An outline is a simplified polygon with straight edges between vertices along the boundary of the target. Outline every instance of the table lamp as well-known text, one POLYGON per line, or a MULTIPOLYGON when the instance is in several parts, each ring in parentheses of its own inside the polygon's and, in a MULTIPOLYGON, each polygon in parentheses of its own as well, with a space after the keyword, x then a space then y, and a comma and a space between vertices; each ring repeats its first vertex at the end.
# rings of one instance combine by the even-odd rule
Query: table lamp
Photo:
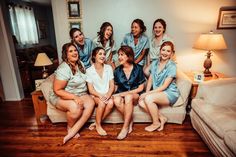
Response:
POLYGON ((42 78, 47 78, 48 74, 46 69, 45 66, 52 65, 53 64, 51 60, 50 60, 46 54, 47 53, 38 53, 36 60, 34 64, 34 66, 43 66, 43 73, 42 78))
POLYGON ((194 48, 199 49, 206 50, 208 51, 206 56, 207 56, 206 60, 205 60, 203 65, 205 69, 204 72, 204 76, 207 77, 211 77, 212 75, 210 71, 211 65, 212 67, 212 62, 210 58, 213 50, 222 50, 227 49, 227 47, 224 39, 222 34, 214 34, 211 30, 210 33, 206 34, 201 34, 195 43, 193 47, 194 48))

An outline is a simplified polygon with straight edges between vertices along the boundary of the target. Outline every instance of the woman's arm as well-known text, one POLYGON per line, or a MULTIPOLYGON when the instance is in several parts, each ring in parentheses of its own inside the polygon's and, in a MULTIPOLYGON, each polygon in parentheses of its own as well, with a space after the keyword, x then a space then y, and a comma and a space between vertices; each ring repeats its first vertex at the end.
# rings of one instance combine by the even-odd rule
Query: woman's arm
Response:
POLYGON ((109 81, 109 89, 106 95, 107 95, 108 99, 109 98, 111 97, 113 93, 115 88, 114 81, 113 79, 109 81))
POLYGON ((167 77, 169 78, 166 78, 162 86, 159 87, 149 92, 152 93, 157 92, 161 92, 165 90, 171 83, 173 80, 173 78, 171 77, 167 77))
POLYGON ((73 100, 77 103, 80 103, 78 102, 82 103, 81 102, 80 98, 77 96, 73 94, 66 91, 65 92, 65 87, 66 87, 68 82, 64 80, 59 80, 55 78, 54 80, 53 87, 54 93, 63 99, 68 100, 73 100))
POLYGON ((152 75, 150 73, 150 75, 147 82, 146 88, 146 92, 149 92, 151 90, 152 84, 152 75))
POLYGON ((101 94, 96 91, 91 83, 87 82, 89 93, 97 97, 101 98, 103 96, 101 94))
POLYGON ((141 61, 142 61, 146 54, 147 53, 148 49, 144 49, 144 51, 143 49, 141 53, 135 61, 136 65, 137 64, 141 61))

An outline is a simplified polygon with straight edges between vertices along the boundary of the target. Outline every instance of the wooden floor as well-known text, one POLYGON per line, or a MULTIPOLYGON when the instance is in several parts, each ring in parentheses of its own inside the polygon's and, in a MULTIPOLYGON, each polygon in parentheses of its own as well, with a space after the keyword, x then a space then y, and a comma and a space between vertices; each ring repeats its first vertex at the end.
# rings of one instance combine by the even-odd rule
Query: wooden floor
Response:
POLYGON ((38 126, 34 116, 33 106, 31 100, 16 102, 6 102, 0 104, 0 157, 11 156, 39 156, 43 157, 47 156, 51 157, 58 156, 167 156, 174 157, 179 156, 184 157, 189 156, 194 157, 198 156, 203 157, 213 156, 207 147, 196 132, 194 130, 191 125, 190 118, 187 117, 183 125, 171 124, 167 124, 163 132, 154 132, 150 133, 144 131, 144 127, 148 124, 134 124, 134 131, 125 140, 121 141, 116 140, 117 134, 121 128, 121 124, 104 124, 104 127, 107 131, 109 135, 105 137, 100 136, 94 131, 87 130, 88 124, 84 127, 81 133, 81 137, 78 139, 73 139, 65 145, 61 145, 63 137, 66 135, 66 123, 58 124, 52 124, 49 122, 45 125, 38 126))

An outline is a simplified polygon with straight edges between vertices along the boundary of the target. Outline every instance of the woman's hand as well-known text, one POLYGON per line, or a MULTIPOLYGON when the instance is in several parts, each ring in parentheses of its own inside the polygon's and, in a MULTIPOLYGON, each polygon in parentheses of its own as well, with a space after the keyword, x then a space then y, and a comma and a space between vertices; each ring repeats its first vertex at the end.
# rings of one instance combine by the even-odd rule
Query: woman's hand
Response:
POLYGON ((73 100, 74 100, 76 104, 81 105, 83 106, 84 104, 83 100, 78 97, 80 96, 75 96, 73 100))
POLYGON ((139 101, 144 99, 148 93, 144 93, 139 96, 139 101))

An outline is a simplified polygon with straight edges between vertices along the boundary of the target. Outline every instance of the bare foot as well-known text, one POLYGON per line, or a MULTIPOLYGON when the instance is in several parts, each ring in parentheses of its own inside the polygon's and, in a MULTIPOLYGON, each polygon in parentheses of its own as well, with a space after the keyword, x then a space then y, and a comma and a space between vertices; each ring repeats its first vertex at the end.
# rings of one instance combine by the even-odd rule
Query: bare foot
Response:
POLYGON ((76 135, 69 133, 64 137, 63 141, 63 145, 64 144, 70 140, 70 139, 76 135))
POLYGON ((128 133, 130 134, 133 130, 133 121, 132 119, 129 125, 129 128, 128 133))
MULTIPOLYGON (((80 136, 79 132, 78 134, 77 132, 73 138, 79 138, 80 136)), ((71 127, 67 126, 67 127, 68 135, 71 129, 71 127)))
POLYGON ((160 116, 160 121, 161 125, 158 130, 158 131, 162 131, 164 128, 165 123, 167 122, 167 118, 163 116, 161 118, 160 116))
POLYGON ((152 132, 158 129, 161 125, 160 123, 156 124, 152 124, 146 127, 145 128, 146 131, 151 132, 152 132))
POLYGON ((129 130, 127 129, 122 129, 118 136, 117 137, 118 140, 122 140, 122 139, 126 138, 127 135, 129 130))
POLYGON ((90 124, 89 129, 90 130, 94 130, 96 127, 96 123, 94 122, 90 124))
POLYGON ((106 136, 107 134, 107 132, 100 126, 96 126, 96 130, 98 134, 102 136, 106 136))

